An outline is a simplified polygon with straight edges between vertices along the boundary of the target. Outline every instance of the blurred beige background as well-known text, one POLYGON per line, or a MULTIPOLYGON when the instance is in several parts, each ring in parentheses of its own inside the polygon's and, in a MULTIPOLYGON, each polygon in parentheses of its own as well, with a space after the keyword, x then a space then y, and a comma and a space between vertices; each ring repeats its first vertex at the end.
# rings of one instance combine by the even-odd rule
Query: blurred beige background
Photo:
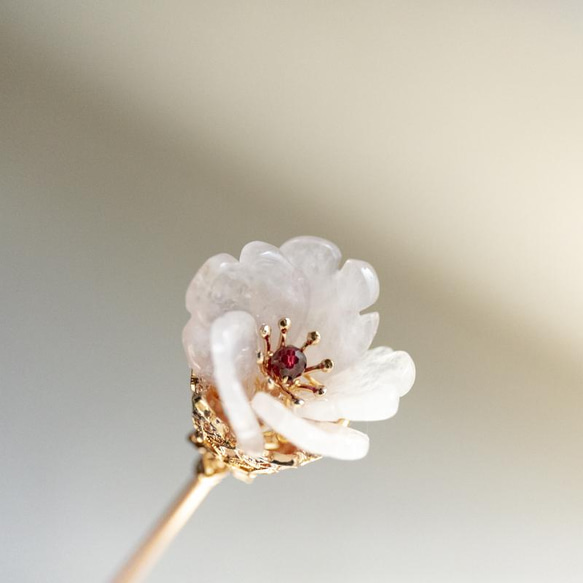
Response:
POLYGON ((224 251, 235 254, 246 241, 260 239, 277 244, 298 233, 330 237, 347 256, 368 259, 381 277, 381 327, 376 342, 408 350, 416 361, 419 379, 394 419, 365 426, 373 441, 369 458, 353 463, 326 461, 246 486, 230 479, 214 492, 153 573, 150 581, 253 581, 538 582, 576 582, 583 578, 583 269, 583 10, 578 2, 139 2, 5 1, 0 4, 0 340, 0 455, 0 580, 10 582, 105 582, 188 476, 196 456, 184 439, 190 428, 188 373, 180 342, 186 285, 205 257, 224 251))

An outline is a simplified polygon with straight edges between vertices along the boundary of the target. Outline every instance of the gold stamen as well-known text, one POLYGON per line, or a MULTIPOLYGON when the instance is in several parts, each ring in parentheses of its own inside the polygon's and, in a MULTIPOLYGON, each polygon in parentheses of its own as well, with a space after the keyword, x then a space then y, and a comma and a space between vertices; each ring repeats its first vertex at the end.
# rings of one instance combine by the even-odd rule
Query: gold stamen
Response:
POLYGON ((307 338, 300 350, 303 352, 308 347, 312 345, 315 345, 319 343, 321 337, 318 331, 312 331, 308 333, 307 338))
POLYGON ((309 372, 317 370, 321 370, 323 372, 329 372, 333 369, 334 365, 333 361, 330 359, 325 359, 317 365, 312 366, 305 369, 305 373, 309 373, 309 372))
POLYGON ((282 318, 279 322, 280 334, 279 345, 279 349, 285 345, 286 341, 287 334, 291 325, 291 320, 288 318, 282 318))
POLYGON ((260 327, 259 332, 260 336, 264 339, 265 345, 265 351, 268 356, 271 351, 271 345, 270 340, 271 334, 271 330, 270 325, 264 324, 260 327))
POLYGON ((301 406, 304 404, 304 400, 298 397, 288 388, 284 386, 279 386, 279 388, 283 393, 289 397, 293 405, 297 406, 301 406))
POLYGON ((324 395, 326 392, 326 388, 322 386, 315 386, 303 384, 299 384, 298 383, 297 388, 311 391, 312 393, 320 395, 324 395))

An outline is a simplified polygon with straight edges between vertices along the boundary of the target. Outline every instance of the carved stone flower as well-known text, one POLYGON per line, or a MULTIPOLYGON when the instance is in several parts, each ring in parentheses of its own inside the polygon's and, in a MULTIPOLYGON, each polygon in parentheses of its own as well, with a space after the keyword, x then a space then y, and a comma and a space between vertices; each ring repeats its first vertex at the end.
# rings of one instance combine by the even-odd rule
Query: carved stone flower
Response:
POLYGON ((288 241, 278 248, 263 242, 252 242, 244 247, 238 260, 227 254, 216 255, 207 261, 194 277, 187 291, 186 304, 191 317, 183 332, 183 343, 194 374, 216 388, 221 406, 236 437, 237 447, 250 456, 262 456, 267 446, 265 436, 269 433, 305 452, 342 459, 359 459, 367 454, 370 442, 365 434, 347 426, 347 421, 371 421, 389 418, 396 413, 400 397, 409 391, 415 379, 414 363, 407 353, 384 347, 369 349, 377 330, 379 317, 377 312, 361 313, 377 301, 379 290, 378 279, 372 267, 366 262, 348 259, 340 268, 341 253, 334 244, 316 237, 298 237, 288 241))

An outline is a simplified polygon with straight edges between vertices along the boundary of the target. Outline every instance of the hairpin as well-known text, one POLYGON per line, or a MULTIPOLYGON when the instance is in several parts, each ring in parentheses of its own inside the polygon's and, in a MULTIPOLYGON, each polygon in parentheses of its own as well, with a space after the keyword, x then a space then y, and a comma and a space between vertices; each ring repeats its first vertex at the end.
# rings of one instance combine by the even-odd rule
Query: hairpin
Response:
POLYGON ((278 248, 263 242, 251 242, 243 248, 238 260, 227 254, 219 254, 204 262, 187 289, 186 305, 191 317, 183 331, 183 342, 191 372, 193 431, 189 438, 202 454, 193 480, 116 578, 117 582, 134 582, 142 578, 209 492, 227 474, 249 483, 257 476, 302 466, 324 457, 350 461, 365 457, 369 448, 369 436, 349 426, 350 421, 373 421, 387 419, 396 414, 400 398, 412 387, 415 377, 414 363, 407 353, 382 347, 370 348, 379 324, 378 312, 362 312, 377 302, 379 282, 374 269, 364 261, 348 259, 340 268, 341 253, 333 243, 317 237, 296 237, 278 248))

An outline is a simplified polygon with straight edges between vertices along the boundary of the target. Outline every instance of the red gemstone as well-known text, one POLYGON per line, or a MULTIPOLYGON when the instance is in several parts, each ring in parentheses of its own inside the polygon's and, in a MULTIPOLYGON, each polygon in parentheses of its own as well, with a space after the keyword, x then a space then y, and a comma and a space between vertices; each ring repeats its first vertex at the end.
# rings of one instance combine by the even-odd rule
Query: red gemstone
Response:
POLYGON ((307 361, 303 352, 298 348, 290 345, 282 347, 273 354, 269 361, 269 369, 271 374, 281 379, 288 377, 293 380, 300 376, 304 371, 307 365, 307 361))

